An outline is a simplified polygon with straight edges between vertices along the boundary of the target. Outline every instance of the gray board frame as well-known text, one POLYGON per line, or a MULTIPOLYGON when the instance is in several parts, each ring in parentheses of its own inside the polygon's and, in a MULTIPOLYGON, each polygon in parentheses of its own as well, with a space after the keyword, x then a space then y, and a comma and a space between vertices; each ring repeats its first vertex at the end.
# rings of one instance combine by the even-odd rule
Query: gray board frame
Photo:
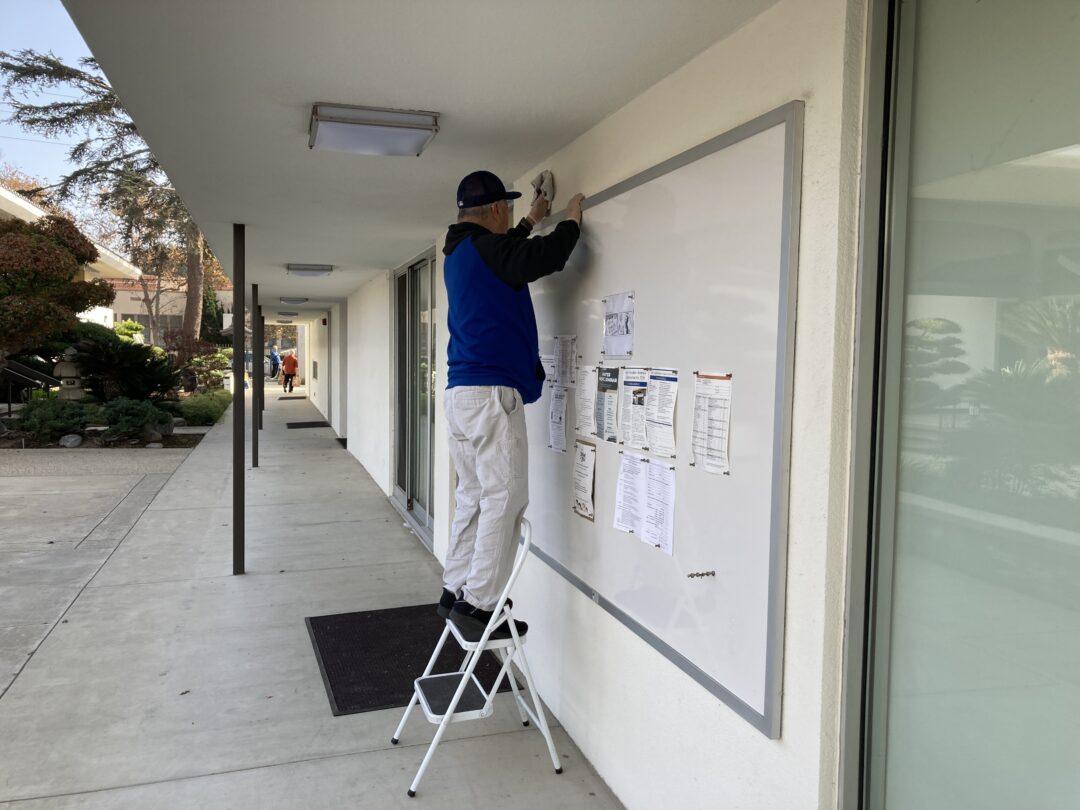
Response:
MULTIPOLYGON (((781 733, 786 586, 786 571, 791 430, 802 169, 804 101, 794 100, 683 152, 585 199, 583 212, 650 181, 781 124, 785 126, 785 141, 777 345, 777 363, 773 474, 771 502, 769 588, 764 710, 761 714, 535 544, 530 549, 543 562, 768 738, 780 739, 781 733)), ((565 209, 555 216, 554 222, 564 218, 565 209)))

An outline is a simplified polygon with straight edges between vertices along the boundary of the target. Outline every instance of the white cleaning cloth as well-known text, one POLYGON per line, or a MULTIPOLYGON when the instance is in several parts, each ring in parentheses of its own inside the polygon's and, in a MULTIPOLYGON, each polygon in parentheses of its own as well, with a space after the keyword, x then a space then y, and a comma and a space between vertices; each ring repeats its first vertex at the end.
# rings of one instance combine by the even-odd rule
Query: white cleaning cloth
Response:
POLYGON ((544 170, 535 178, 530 182, 535 192, 533 199, 542 194, 548 202, 550 206, 554 198, 555 192, 555 187, 554 178, 552 172, 548 170, 544 170))

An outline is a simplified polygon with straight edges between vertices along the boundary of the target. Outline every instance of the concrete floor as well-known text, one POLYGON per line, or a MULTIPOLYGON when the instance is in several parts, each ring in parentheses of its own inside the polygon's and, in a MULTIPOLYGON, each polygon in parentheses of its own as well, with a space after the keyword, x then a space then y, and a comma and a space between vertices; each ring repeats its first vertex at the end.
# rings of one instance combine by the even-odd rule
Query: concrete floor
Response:
POLYGON ((64 619, 65 612, 133 526, 165 482, 187 456, 188 450, 147 450, 143 448, 118 450, 0 450, 0 698, 46 636, 64 619))
MULTIPOLYGON (((434 602, 440 590, 439 565, 408 530, 371 479, 328 429, 285 430, 284 422, 321 418, 307 401, 280 402, 269 396, 259 469, 248 471, 247 575, 235 578, 231 572, 231 430, 227 416, 165 481, 0 698, 0 806, 41 807, 299 808, 461 806, 472 808, 616 808, 620 806, 560 727, 554 730, 565 774, 554 776, 539 732, 522 728, 507 695, 498 696, 494 718, 452 726, 414 800, 404 795, 434 729, 415 711, 399 747, 389 746, 399 709, 333 718, 303 620, 307 616, 434 602)), ((33 585, 19 586, 0 605, 35 614, 33 585)), ((86 523, 64 536, 69 545, 86 523)))

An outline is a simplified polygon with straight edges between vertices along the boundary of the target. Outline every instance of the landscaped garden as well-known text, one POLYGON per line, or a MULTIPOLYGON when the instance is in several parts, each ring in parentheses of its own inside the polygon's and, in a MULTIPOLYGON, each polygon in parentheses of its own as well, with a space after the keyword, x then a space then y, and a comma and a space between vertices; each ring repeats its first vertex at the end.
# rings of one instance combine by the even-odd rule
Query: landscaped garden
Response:
MULTIPOLYGON (((0 224, 0 371, 18 368, 30 384, 18 386, 21 407, 10 416, 0 416, 0 448, 43 447, 192 447, 202 436, 189 428, 216 424, 232 399, 223 386, 233 352, 205 342, 189 347, 186 355, 143 343, 140 323, 124 320, 113 328, 78 321, 74 313, 112 303, 113 291, 101 282, 81 280, 83 268, 97 258, 96 248, 68 221, 58 217, 47 217, 36 222, 6 221, 0 224)), ((13 387, 21 378, 8 374, 13 387)))

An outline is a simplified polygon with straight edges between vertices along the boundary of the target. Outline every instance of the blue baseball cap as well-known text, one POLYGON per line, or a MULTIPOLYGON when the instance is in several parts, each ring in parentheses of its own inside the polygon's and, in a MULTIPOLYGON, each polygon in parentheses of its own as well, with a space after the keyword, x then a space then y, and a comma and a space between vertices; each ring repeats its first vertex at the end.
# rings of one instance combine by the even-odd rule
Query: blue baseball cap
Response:
POLYGON ((507 191, 502 181, 494 174, 488 171, 480 170, 471 173, 460 181, 457 192, 457 208, 471 208, 481 206, 499 201, 519 198, 522 193, 514 191, 507 191))

